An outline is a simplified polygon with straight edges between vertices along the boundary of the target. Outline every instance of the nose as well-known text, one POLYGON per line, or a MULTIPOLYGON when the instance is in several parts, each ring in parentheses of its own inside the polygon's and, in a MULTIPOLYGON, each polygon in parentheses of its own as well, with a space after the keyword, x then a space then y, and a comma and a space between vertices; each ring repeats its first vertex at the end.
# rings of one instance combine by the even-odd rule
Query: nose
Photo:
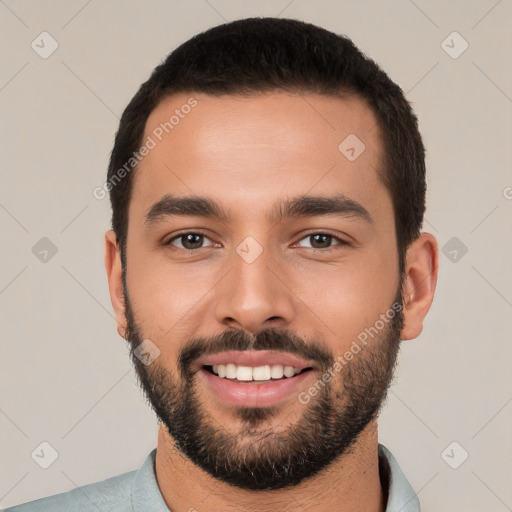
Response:
MULTIPOLYGON (((294 315, 293 293, 285 283, 284 274, 277 266, 276 261, 271 258, 268 250, 264 249, 253 261, 242 252, 238 253, 234 250, 229 262, 230 270, 215 289, 215 313, 217 321, 226 327, 242 329, 254 333, 269 327, 288 329, 294 315)), ((249 249, 254 251, 254 246, 249 249)))

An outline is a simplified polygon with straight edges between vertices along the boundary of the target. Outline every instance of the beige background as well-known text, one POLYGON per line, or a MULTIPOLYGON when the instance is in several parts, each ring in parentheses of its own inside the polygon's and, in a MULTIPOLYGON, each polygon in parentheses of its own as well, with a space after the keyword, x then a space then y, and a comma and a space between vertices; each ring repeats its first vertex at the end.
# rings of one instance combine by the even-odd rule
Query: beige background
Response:
POLYGON ((428 153, 428 208, 424 229, 435 234, 442 248, 437 296, 420 338, 403 344, 398 374, 381 419, 381 440, 395 454, 427 512, 512 511, 512 393, 510 365, 512 353, 512 68, 512 4, 511 0, 451 1, 237 1, 230 0, 152 1, 44 1, 0 0, 1 67, 0 86, 2 161, 0 192, 1 265, 0 284, 1 338, 0 375, 0 506, 5 507, 56 493, 137 468, 156 443, 156 419, 138 390, 125 343, 116 333, 103 264, 103 233, 109 226, 109 201, 94 199, 91 190, 104 182, 108 158, 121 111, 150 72, 173 48, 197 32, 225 21, 254 15, 291 17, 309 21, 349 36, 400 84, 417 112, 428 153), (45 440, 58 451, 58 459, 46 470, 36 464, 30 454, 45 440), (58 42, 58 49, 44 60, 30 46, 44 30, 58 42), (38 243, 44 236, 51 240, 58 252, 44 256, 38 243), (470 46, 457 59, 450 56, 463 48, 464 41, 456 36, 441 44, 455 30, 470 46), (449 467, 461 461, 464 449, 470 456, 457 470, 449 467))

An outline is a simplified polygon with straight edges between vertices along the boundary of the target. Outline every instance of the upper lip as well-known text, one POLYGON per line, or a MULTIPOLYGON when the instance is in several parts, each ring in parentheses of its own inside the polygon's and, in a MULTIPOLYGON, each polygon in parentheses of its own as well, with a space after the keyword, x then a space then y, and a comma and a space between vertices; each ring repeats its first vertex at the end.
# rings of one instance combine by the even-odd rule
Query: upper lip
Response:
POLYGON ((275 365, 290 366, 294 368, 302 369, 314 366, 313 362, 301 358, 293 354, 285 352, 262 350, 249 350, 247 351, 228 351, 214 354, 200 358, 197 362, 198 369, 206 365, 213 365, 233 363, 238 366, 248 366, 255 367, 267 365, 275 365))

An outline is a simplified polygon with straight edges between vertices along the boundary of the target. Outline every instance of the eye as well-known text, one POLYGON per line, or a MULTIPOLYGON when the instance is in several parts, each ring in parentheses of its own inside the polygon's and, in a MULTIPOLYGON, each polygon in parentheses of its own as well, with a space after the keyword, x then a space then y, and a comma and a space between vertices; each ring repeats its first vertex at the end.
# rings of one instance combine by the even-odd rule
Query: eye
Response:
MULTIPOLYGON (((207 247, 208 246, 203 246, 204 240, 212 240, 202 232, 186 232, 177 234, 164 243, 164 245, 188 251, 193 251, 207 247)), ((348 245, 348 242, 338 237, 328 233, 319 232, 309 234, 302 238, 298 245, 301 247, 308 247, 317 250, 328 250, 340 245, 348 245), (304 240, 310 240, 310 245, 302 245, 300 242, 304 240), (333 245, 332 241, 336 241, 339 242, 333 245)))
POLYGON ((175 235, 164 244, 186 250, 194 250, 203 248, 202 245, 205 239, 210 240, 207 236, 202 233, 198 232, 190 232, 186 233, 182 233, 175 235), (173 244, 174 241, 179 241, 178 245, 173 244))
MULTIPOLYGON (((309 239, 311 243, 309 246, 314 249, 331 249, 333 246, 331 241, 335 240, 339 243, 334 245, 348 245, 348 243, 342 239, 328 233, 322 233, 312 233, 302 238, 301 241, 309 239)), ((308 246, 300 245, 300 241, 298 246, 304 247, 308 247, 308 246)))

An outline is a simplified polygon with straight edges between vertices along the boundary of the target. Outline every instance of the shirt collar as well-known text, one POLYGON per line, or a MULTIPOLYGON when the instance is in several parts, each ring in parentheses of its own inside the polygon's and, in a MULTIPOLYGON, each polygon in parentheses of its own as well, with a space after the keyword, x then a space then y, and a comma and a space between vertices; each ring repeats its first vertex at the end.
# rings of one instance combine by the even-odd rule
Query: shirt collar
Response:
POLYGON ((420 512, 420 506, 418 498, 405 476, 396 460, 389 450, 383 445, 379 445, 378 449, 379 453, 379 467, 382 483, 388 481, 388 494, 386 512, 420 512))
MULTIPOLYGON (((420 504, 416 494, 410 485, 393 455, 384 445, 378 445, 379 460, 379 468, 383 485, 388 481, 388 494, 386 512, 420 512, 420 504)), ((133 480, 131 494, 132 507, 134 512, 144 512, 148 510, 155 512, 170 512, 164 501, 157 482, 155 468, 156 447, 154 448, 146 458, 143 464, 136 473, 133 480)))
POLYGON ((134 512, 146 512, 150 510, 153 512, 170 512, 162 496, 156 479, 155 460, 157 448, 154 448, 146 458, 143 464, 136 473, 132 484, 131 497, 132 508, 134 512))

